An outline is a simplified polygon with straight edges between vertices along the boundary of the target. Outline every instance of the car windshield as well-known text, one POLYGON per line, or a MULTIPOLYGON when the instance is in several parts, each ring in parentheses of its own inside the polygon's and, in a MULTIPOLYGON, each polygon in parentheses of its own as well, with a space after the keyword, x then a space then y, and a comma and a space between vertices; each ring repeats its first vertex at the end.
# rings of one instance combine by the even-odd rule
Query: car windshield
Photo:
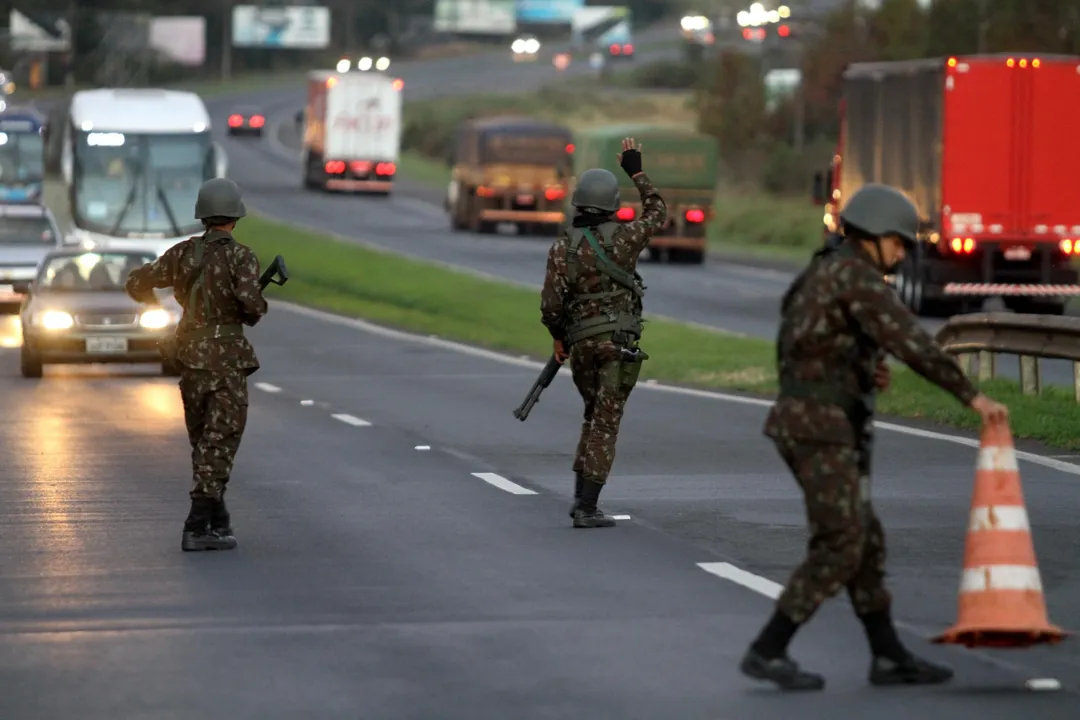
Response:
POLYGON ((160 135, 91 132, 79 134, 75 182, 75 215, 80 227, 116 236, 147 236, 176 237, 201 232, 202 226, 191 217, 200 185, 215 174, 211 139, 207 133, 160 135))
POLYGON ((44 173, 44 140, 38 131, 20 132, 0 131, 0 185, 7 185, 42 181, 44 173))
POLYGON ((153 254, 109 253, 85 253, 78 255, 65 255, 48 258, 40 272, 37 284, 39 288, 52 290, 80 292, 92 291, 113 292, 123 292, 126 281, 130 272, 155 259, 153 254))
POLYGON ((0 217, 0 247, 12 245, 56 245, 58 241, 54 227, 47 217, 0 217))

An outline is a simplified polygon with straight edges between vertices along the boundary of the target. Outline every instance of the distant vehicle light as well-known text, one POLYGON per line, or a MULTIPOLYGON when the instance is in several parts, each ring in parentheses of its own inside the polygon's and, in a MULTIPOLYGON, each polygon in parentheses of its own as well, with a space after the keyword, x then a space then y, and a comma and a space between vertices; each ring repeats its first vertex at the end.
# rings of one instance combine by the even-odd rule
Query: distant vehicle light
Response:
POLYGON ((701 223, 705 221, 705 213, 703 210, 694 208, 685 212, 685 219, 691 223, 701 223))
POLYGON ((373 60, 369 57, 364 57, 359 60, 357 64, 358 69, 362 71, 368 71, 372 68, 373 64, 373 60))
POLYGON ((69 313, 61 311, 53 311, 49 310, 41 315, 39 321, 42 327, 51 331, 63 330, 71 328, 74 323, 73 318, 69 313))
POLYGON ((342 73, 348 72, 351 66, 351 62, 347 59, 342 59, 337 63, 336 68, 337 72, 342 73))
POLYGON ((163 309, 152 309, 145 312, 140 316, 139 323, 141 327, 148 329, 162 329, 166 327, 170 324, 172 319, 169 313, 163 309))
POLYGON ((626 222, 627 221, 632 221, 635 217, 636 213, 633 207, 622 207, 617 211, 616 216, 618 220, 626 222))
POLYGON ((390 59, 386 57, 381 57, 376 62, 375 66, 378 71, 386 71, 389 67, 391 63, 390 59))
POLYGON ((255 115, 251 117, 250 123, 251 127, 256 128, 260 128, 264 126, 265 122, 264 116, 260 115, 255 115))

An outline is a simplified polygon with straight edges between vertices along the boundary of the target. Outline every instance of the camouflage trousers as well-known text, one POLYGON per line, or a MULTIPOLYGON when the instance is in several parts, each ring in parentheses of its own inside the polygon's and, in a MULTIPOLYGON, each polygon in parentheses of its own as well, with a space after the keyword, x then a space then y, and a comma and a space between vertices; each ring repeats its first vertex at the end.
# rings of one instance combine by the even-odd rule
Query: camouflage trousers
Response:
POLYGON ((179 385, 184 408, 186 425, 192 450, 193 481, 190 498, 204 497, 221 499, 230 475, 246 424, 248 405, 247 376, 239 371, 215 372, 201 370, 183 369, 179 385))
POLYGON ((793 573, 778 602, 778 608, 798 624, 809 619, 824 602, 845 587, 857 615, 888 609, 891 604, 891 595, 884 586, 886 549, 883 526, 872 508, 869 497, 869 449, 832 444, 807 442, 779 436, 774 441, 779 452, 795 476, 804 494, 810 535, 806 559, 793 573))
POLYGON ((641 363, 628 365, 621 362, 619 348, 609 341, 594 341, 586 339, 572 345, 570 360, 573 380, 584 402, 584 418, 572 469, 587 480, 600 484, 605 484, 614 462, 616 442, 626 403, 636 382, 641 363))

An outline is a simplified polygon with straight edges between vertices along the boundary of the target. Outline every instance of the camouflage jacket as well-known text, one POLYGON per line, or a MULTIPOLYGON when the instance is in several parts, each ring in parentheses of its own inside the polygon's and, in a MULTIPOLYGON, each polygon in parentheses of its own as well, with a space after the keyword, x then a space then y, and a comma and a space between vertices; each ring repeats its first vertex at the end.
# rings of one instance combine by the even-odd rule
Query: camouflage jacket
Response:
MULTIPOLYGON (((269 309, 259 284, 260 270, 258 260, 250 248, 236 242, 228 232, 212 231, 205 236, 204 253, 209 253, 203 272, 203 282, 214 318, 207 317, 201 289, 195 293, 195 303, 189 304, 190 289, 198 269, 195 257, 195 237, 175 245, 154 261, 131 272, 126 283, 126 292, 138 302, 156 303, 153 288, 172 288, 176 299, 185 310, 178 328, 178 335, 213 324, 240 324, 254 326, 269 309)), ((181 341, 177 360, 187 368, 214 371, 238 370, 250 375, 260 367, 252 345, 244 336, 181 341)))
MULTIPOLYGON (((967 405, 978 393, 955 360, 940 349, 892 288, 888 286, 874 260, 860 247, 848 245, 817 257, 787 292, 778 339, 778 373, 782 384, 787 377, 797 383, 827 383, 853 397, 867 396, 874 392, 874 373, 882 351, 893 355, 929 381, 936 384, 967 405)), ((767 417, 764 431, 766 436, 855 445, 861 428, 854 428, 847 414, 838 405, 814 399, 781 395, 767 417)))
MULTIPOLYGON (((549 252, 544 284, 541 294, 541 320, 555 340, 563 340, 571 323, 610 312, 635 312, 633 297, 625 296, 625 306, 611 307, 611 301, 602 299, 575 301, 576 296, 603 292, 605 280, 596 269, 596 254, 587 242, 580 243, 578 256, 579 270, 575 283, 571 283, 568 275, 567 252, 570 240, 565 232, 552 246, 549 252)), ((629 273, 634 273, 639 255, 648 245, 650 239, 665 226, 667 214, 665 203, 644 172, 632 178, 641 196, 642 212, 640 219, 620 225, 612 237, 613 251, 609 253, 610 259, 629 273)), ((576 217, 573 225, 585 227, 579 224, 576 217)))

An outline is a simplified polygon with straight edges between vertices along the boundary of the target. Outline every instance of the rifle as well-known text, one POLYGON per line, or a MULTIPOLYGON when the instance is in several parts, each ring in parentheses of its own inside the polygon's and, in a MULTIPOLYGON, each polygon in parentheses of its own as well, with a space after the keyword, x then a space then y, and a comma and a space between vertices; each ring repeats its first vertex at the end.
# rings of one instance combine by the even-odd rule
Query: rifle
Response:
POLYGON ((513 413, 514 417, 523 423, 527 418, 533 407, 538 401, 541 394, 550 384, 560 369, 561 365, 553 354, 546 364, 523 402, 513 413))
POLYGON ((262 274, 259 281, 261 289, 265 290, 270 283, 282 286, 288 281, 289 277, 285 262, 281 255, 277 255, 271 263, 262 274))

